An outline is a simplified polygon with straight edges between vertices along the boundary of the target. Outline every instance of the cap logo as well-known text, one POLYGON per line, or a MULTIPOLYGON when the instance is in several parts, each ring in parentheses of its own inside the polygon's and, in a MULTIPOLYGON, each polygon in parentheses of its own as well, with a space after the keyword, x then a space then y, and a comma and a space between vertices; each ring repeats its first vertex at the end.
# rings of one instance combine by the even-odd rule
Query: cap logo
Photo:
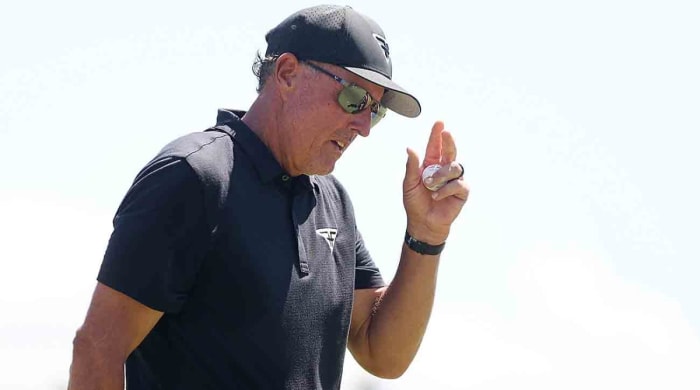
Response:
POLYGON ((384 37, 378 35, 373 33, 373 36, 382 50, 384 54, 386 61, 388 62, 390 61, 389 50, 389 46, 384 37))

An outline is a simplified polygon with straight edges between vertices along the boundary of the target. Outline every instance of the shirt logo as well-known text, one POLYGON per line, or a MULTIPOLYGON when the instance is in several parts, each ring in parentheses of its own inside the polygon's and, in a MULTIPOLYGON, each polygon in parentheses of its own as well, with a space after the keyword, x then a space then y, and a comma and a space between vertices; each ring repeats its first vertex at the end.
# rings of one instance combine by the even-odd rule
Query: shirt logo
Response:
POLYGON ((337 229, 333 228, 324 228, 320 229, 316 230, 317 235, 323 237, 329 246, 329 247, 332 253, 333 250, 336 236, 337 236, 337 229))
POLYGON ((387 62, 387 64, 390 60, 389 46, 385 38, 379 35, 375 34, 373 34, 373 36, 382 50, 384 54, 385 58, 387 62))

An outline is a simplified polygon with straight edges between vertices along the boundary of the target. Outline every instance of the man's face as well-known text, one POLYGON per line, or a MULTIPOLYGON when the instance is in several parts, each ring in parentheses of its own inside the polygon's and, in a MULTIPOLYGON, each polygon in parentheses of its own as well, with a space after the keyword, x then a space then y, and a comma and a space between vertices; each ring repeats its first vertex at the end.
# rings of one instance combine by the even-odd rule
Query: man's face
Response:
MULTIPOLYGON (((371 111, 368 107, 355 115, 347 112, 339 105, 338 96, 345 86, 331 77, 300 61, 301 82, 297 92, 289 102, 290 129, 285 140, 286 167, 291 175, 314 174, 323 175, 332 172, 336 162, 348 148, 357 135, 368 136, 370 131, 371 111)), ((382 99, 383 88, 349 72, 340 67, 322 63, 313 64, 369 92, 373 99, 382 99)))

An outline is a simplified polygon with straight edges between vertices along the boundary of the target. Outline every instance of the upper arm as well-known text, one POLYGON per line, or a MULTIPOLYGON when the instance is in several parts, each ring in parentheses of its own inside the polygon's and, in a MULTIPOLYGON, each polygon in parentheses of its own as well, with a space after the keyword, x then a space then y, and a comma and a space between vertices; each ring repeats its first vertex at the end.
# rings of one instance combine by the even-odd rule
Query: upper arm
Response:
POLYGON ((177 312, 185 300, 196 276, 209 235, 203 204, 203 194, 197 176, 184 159, 168 157, 154 160, 139 174, 123 200, 114 219, 114 226, 97 279, 97 283, 84 325, 78 333, 75 341, 113 353, 124 358, 136 348, 165 312, 177 312))
POLYGON ((97 278, 99 282, 125 294, 148 307, 165 312, 178 312, 187 300, 204 258, 210 238, 211 231, 205 207, 204 192, 197 175, 185 160, 177 158, 156 159, 143 170, 127 193, 114 218, 114 227, 97 278))
POLYGON ((122 363, 126 358, 142 341, 162 316, 163 312, 152 309, 142 304, 126 295, 103 284, 98 282, 93 295, 84 323, 79 330, 76 337, 76 344, 89 348, 94 351, 99 351, 100 355, 106 358, 119 359, 122 363))

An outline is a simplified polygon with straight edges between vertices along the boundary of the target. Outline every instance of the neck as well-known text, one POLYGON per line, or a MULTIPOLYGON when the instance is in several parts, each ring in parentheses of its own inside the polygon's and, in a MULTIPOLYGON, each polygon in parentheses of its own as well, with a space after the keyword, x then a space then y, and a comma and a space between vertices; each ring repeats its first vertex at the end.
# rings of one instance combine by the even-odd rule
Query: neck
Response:
POLYGON ((274 104, 264 90, 253 103, 242 119, 242 120, 260 139, 268 148, 282 168, 291 175, 295 176, 287 162, 284 146, 284 121, 280 119, 282 115, 279 104, 274 104))

